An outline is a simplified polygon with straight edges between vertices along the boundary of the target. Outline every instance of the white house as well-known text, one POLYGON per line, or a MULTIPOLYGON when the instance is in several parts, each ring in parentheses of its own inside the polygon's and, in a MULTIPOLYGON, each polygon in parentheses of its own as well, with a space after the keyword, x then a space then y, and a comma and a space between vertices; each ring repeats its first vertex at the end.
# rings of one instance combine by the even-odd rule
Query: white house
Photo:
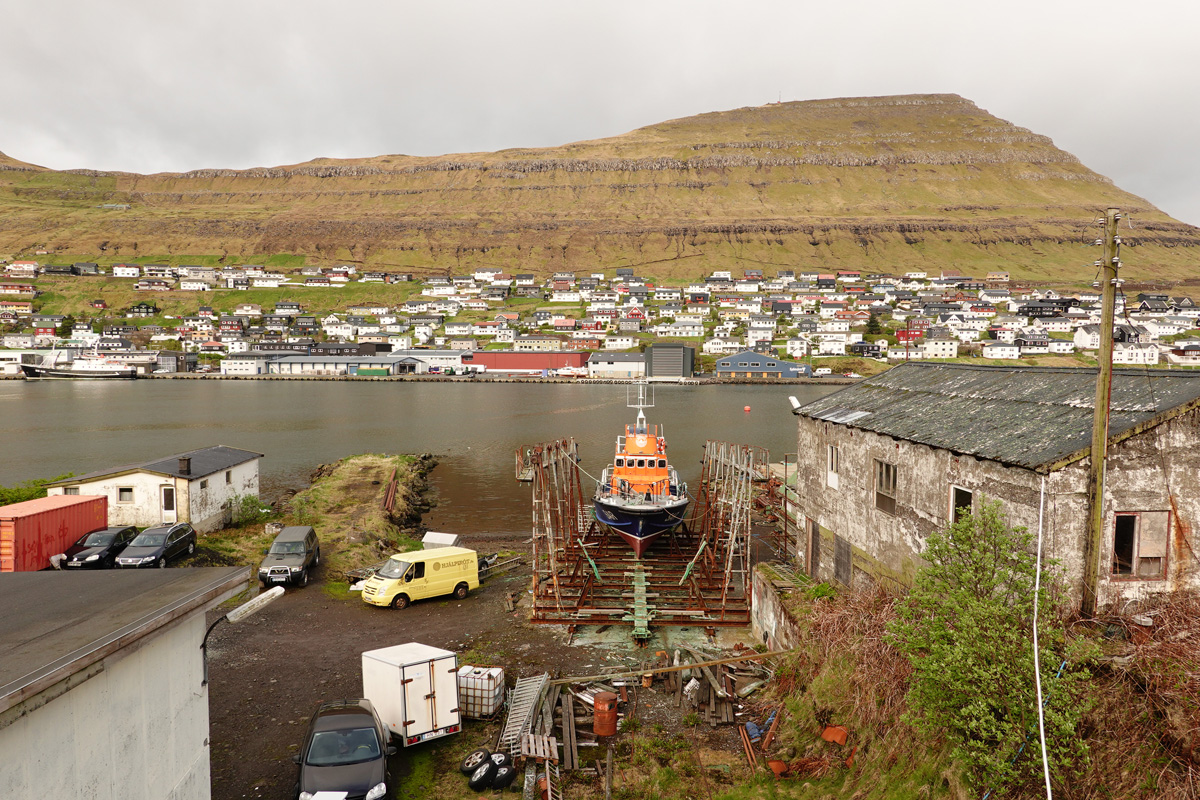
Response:
POLYGON ((1019 359, 1020 355, 1020 349, 1017 345, 1006 342, 993 342, 984 346, 982 352, 983 358, 1002 359, 1019 359))
POLYGON ((48 495, 103 495, 108 497, 109 525, 133 525, 144 527, 188 521, 198 532, 218 530, 230 521, 231 501, 238 496, 258 497, 259 488, 258 462, 262 454, 224 446, 213 446, 143 463, 115 467, 47 484, 48 495))
POLYGON ((1114 342, 1113 346, 1112 359, 1113 364, 1123 364, 1154 365, 1159 363, 1160 353, 1158 346, 1148 343, 1114 342))
POLYGON ((137 278, 141 277, 141 271, 140 267, 131 265, 117 265, 112 268, 112 277, 119 278, 137 278))
POLYGON ((605 338, 604 343, 604 349, 609 350, 626 350, 631 349, 636 346, 637 342, 636 338, 632 336, 622 335, 613 335, 605 338))
POLYGON ((928 359, 935 358, 956 358, 958 355, 958 348, 959 342, 955 339, 931 339, 923 341, 921 345, 923 357, 928 359))

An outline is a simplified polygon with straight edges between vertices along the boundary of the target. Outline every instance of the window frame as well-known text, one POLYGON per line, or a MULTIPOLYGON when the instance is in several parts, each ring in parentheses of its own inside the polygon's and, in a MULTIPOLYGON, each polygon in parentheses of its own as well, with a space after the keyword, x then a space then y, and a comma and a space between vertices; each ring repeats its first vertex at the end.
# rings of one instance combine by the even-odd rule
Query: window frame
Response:
POLYGON ((896 515, 898 487, 898 469, 896 464, 890 463, 878 458, 874 458, 874 474, 875 508, 892 516, 896 515), (890 478, 890 487, 887 485, 890 478), (886 490, 890 489, 890 493, 886 490))
POLYGON ((950 505, 948 517, 952 525, 960 520, 958 512, 959 508, 966 508, 973 513, 974 490, 955 484, 951 484, 949 495, 949 505, 950 505), (959 505, 956 501, 956 496, 960 491, 970 496, 970 502, 965 506, 959 505))
POLYGON ((119 486, 116 488, 117 496, 116 502, 120 504, 131 504, 135 502, 135 497, 134 486, 124 487, 119 486), (122 499, 127 492, 127 499, 122 499))
POLYGON ((1167 579, 1170 563, 1170 545, 1173 514, 1170 510, 1148 509, 1147 510, 1114 512, 1110 538, 1112 553, 1108 578, 1117 581, 1162 581, 1167 579), (1143 517, 1149 514, 1160 514, 1165 515, 1162 552, 1162 556, 1142 556, 1143 517), (1128 572, 1116 572, 1117 558, 1116 541, 1118 520, 1133 518, 1135 526, 1133 532, 1131 558, 1128 572), (1142 574, 1139 570, 1140 562, 1145 558, 1158 558, 1161 563, 1160 568, 1156 574, 1142 574))
POLYGON ((826 486, 835 490, 839 489, 840 477, 840 449, 838 444, 827 444, 826 451, 826 486))

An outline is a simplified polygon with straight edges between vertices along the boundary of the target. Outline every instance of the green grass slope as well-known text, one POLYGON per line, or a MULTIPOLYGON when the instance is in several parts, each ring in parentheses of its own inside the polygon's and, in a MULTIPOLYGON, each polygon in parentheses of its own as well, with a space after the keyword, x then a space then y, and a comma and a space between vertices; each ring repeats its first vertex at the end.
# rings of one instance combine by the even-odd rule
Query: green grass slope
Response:
POLYGON ((1198 276, 1195 256, 1200 230, 1172 219, 1143 199, 1123 191, 1042 136, 1001 120, 956 95, 916 95, 795 102, 706 114, 645 127, 620 136, 556 147, 424 158, 397 155, 358 160, 321 159, 285 167, 146 175, 89 171, 56 172, 0 158, 0 254, 25 255, 37 250, 105 261, 203 252, 225 262, 245 261, 250 253, 288 253, 315 263, 345 261, 425 272, 459 272, 481 265, 541 273, 629 266, 665 278, 691 278, 715 268, 858 268, 887 271, 959 269, 969 275, 1004 269, 1020 280, 1091 281, 1095 214, 1113 204, 1132 214, 1137 227, 1125 233, 1129 279, 1179 281, 1198 276), (128 202, 130 210, 100 209, 100 205, 128 202))

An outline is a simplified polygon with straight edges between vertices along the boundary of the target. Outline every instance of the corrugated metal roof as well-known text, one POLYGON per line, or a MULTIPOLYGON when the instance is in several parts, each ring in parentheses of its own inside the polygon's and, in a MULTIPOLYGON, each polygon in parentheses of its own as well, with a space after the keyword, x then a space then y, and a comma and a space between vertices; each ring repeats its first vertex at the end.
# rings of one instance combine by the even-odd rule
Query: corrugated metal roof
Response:
MULTIPOLYGON (((909 362, 794 410, 797 415, 844 424, 876 433, 1034 470, 1090 448, 1096 377, 1096 369, 989 366, 909 362)), ((1110 438, 1200 398, 1200 373, 1162 370, 1114 369, 1109 431, 1110 438)))

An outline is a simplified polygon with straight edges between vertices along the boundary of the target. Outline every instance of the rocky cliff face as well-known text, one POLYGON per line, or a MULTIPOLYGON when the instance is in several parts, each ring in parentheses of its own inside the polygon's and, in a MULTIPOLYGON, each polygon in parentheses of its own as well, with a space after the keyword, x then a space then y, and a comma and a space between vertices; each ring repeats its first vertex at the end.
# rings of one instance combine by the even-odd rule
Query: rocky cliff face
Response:
POLYGON ((85 170, 52 173, 0 157, 0 251, 23 252, 36 248, 94 254, 102 242, 108 257, 181 253, 220 253, 234 259, 279 252, 428 271, 460 271, 478 263, 535 272, 650 265, 661 275, 691 276, 720 265, 900 269, 913 266, 1008 270, 1021 277, 1091 279, 1090 254, 1078 250, 1098 209, 1117 204, 1143 223, 1125 239, 1145 258, 1129 259, 1131 267, 1178 279, 1188 277, 1200 232, 1168 218, 1143 199, 1125 193, 1041 135, 1005 122, 952 94, 780 103, 673 120, 615 137, 554 148, 435 158, 396 156, 244 170, 208 169, 148 176, 85 170), (95 208, 106 203, 131 203, 132 210, 116 213, 95 208))

